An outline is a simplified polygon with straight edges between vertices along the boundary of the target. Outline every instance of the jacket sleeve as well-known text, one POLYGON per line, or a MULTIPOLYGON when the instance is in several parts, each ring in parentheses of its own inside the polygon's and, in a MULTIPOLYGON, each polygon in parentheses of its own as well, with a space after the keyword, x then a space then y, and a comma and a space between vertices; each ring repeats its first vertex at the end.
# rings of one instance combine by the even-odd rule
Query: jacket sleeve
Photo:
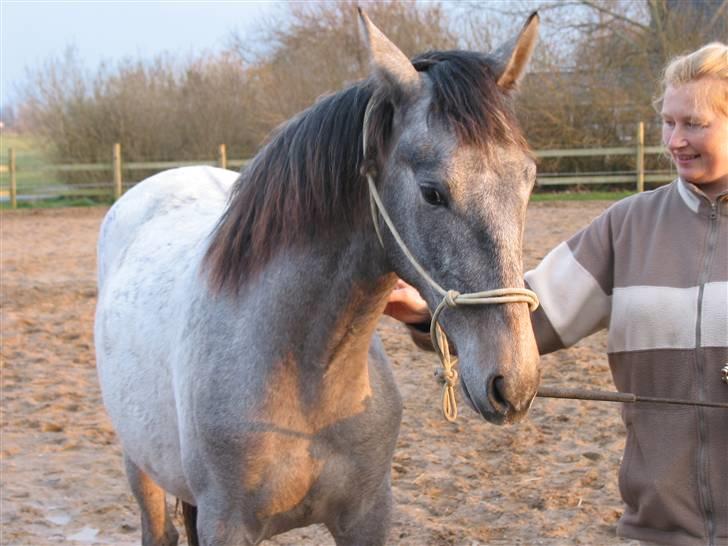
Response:
POLYGON ((525 274, 526 285, 538 295, 541 305, 532 316, 532 322, 540 354, 544 354, 572 345, 581 339, 607 326, 609 322, 613 281, 614 258, 613 247, 612 207, 567 241, 560 244, 545 256, 538 266, 525 274))

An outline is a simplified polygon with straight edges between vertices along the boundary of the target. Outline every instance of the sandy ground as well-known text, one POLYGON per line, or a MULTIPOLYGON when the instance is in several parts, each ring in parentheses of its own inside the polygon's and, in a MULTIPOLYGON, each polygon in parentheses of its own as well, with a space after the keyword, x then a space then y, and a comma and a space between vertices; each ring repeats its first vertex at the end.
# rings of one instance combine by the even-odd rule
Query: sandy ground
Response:
MULTIPOLYGON (((125 481, 119 446, 101 403, 94 364, 92 328, 95 299, 95 243, 104 208, 8 212, 2 214, 2 283, 1 292, 2 344, 1 543, 5 545, 88 544, 139 545, 140 529, 136 506, 125 481)), ((455 425, 443 421, 439 408, 439 387, 432 378, 435 356, 417 350, 400 324, 383 317, 380 327, 404 401, 404 416, 393 465, 395 507, 390 543, 405 545, 481 545, 542 544, 635 545, 615 538, 615 525, 622 509, 615 480, 624 440, 617 404, 537 399, 527 420, 514 427, 497 427, 480 420, 459 396, 461 416, 455 425)), ((607 203, 533 203, 529 210, 525 250, 526 267, 534 266, 546 251, 597 216, 607 203)), ((575 347, 543 358, 544 384, 612 388, 604 352, 605 336, 600 333, 575 347)), ((333 545, 324 528, 313 526, 276 537, 270 544, 333 545)))

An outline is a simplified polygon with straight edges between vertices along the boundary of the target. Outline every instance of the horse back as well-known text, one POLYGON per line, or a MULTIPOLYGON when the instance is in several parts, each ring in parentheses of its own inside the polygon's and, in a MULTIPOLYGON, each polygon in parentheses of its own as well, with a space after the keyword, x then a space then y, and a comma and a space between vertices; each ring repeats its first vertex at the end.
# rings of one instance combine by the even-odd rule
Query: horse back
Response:
MULTIPOLYGON (((171 222, 178 221, 188 233, 197 229, 202 235, 211 222, 215 223, 223 211, 233 184, 238 177, 237 173, 217 168, 201 166, 197 167, 186 167, 165 171, 147 179, 130 189, 111 208, 102 222, 97 247, 98 281, 101 290, 107 275, 135 239, 144 234, 145 226, 166 216, 171 222)), ((147 230, 147 235, 154 235, 147 230)))

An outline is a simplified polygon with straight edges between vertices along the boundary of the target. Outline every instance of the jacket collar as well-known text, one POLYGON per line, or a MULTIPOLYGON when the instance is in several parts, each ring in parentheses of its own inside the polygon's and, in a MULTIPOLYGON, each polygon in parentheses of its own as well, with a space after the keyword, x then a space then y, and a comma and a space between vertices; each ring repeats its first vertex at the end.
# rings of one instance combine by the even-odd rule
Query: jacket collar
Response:
POLYGON ((677 181, 678 192, 685 203, 693 212, 697 213, 700 209, 701 199, 697 193, 698 191, 704 200, 708 198, 692 184, 685 182, 682 178, 678 178, 677 181))
MULTIPOLYGON (((695 213, 709 213, 712 208, 710 199, 695 185, 685 181, 681 178, 677 178, 677 185, 678 193, 686 205, 695 213)), ((725 203, 728 202, 728 193, 724 192, 716 199, 720 209, 725 208, 725 203)))

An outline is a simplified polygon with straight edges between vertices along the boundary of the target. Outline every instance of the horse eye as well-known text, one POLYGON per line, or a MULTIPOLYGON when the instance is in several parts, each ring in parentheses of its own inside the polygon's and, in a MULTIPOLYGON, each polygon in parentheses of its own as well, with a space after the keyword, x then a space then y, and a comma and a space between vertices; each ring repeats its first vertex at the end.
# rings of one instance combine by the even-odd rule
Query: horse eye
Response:
POLYGON ((424 199, 428 204, 435 206, 444 206, 447 204, 445 199, 441 192, 435 188, 430 186, 423 186, 420 188, 424 199))

